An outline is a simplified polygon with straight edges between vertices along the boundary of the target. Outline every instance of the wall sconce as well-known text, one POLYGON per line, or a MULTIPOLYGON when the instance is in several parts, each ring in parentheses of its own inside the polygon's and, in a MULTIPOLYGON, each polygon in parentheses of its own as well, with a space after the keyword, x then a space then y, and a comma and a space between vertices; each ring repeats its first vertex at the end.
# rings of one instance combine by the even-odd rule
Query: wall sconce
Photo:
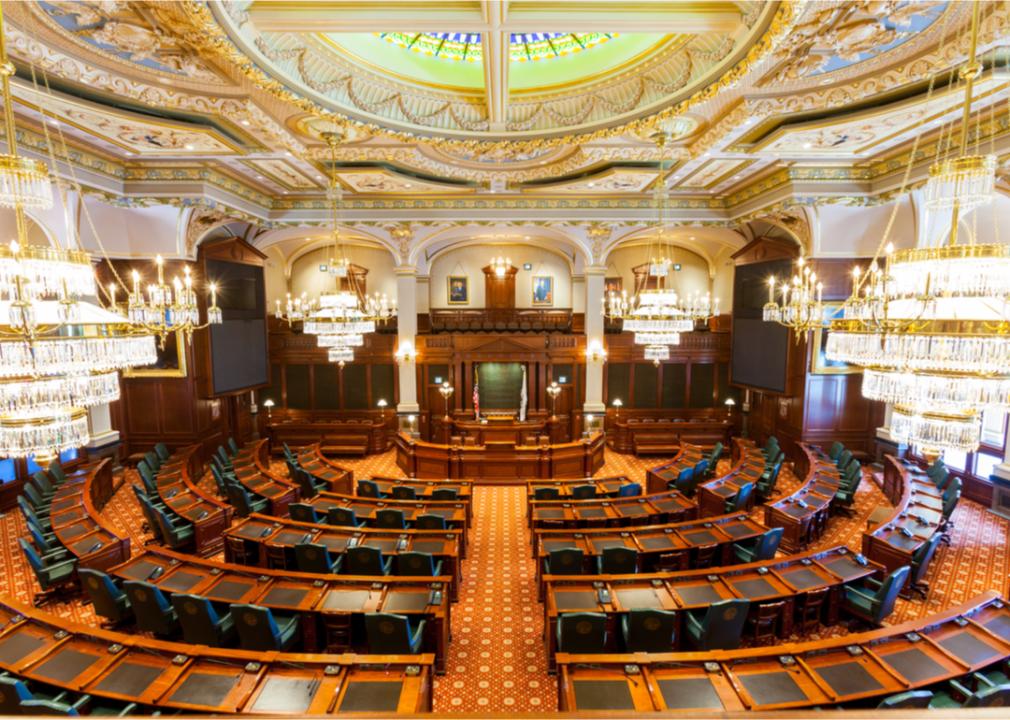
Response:
POLYGON ((394 356, 395 360, 398 362, 404 362, 406 363, 415 362, 417 358, 417 354, 412 343, 408 341, 403 341, 400 345, 394 356))
POLYGON ((615 419, 619 417, 620 408, 624 405, 620 398, 615 398, 612 403, 612 405, 615 409, 615 419))
POLYGON ((449 398, 454 394, 454 389, 447 380, 437 389, 442 396, 445 402, 445 418, 449 420, 449 398))
POLYGON ((547 394, 550 395, 552 407, 552 419, 556 417, 556 400, 562 391, 562 387, 555 381, 553 381, 546 389, 547 394))
POLYGON ((274 400, 268 398, 268 399, 264 400, 263 405, 267 409, 268 415, 268 421, 272 421, 272 409, 275 405, 274 400))
POLYGON ((377 405, 380 410, 380 419, 384 419, 384 411, 387 406, 387 401, 384 399, 378 399, 377 405))
POLYGON ((588 362, 598 362, 602 363, 606 361, 607 353, 599 340, 593 340, 588 344, 586 351, 586 357, 588 362))

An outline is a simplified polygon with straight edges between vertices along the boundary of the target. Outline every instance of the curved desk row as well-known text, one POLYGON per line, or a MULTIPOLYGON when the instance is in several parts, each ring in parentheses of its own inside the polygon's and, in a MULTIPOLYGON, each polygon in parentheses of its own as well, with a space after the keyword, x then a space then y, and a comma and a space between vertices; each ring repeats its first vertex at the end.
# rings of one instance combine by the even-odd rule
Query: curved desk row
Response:
POLYGON ((832 501, 839 486, 839 472, 833 460, 817 446, 800 442, 798 446, 803 454, 795 469, 804 476, 803 484, 791 494, 765 506, 765 524, 771 527, 784 527, 784 532, 781 545, 784 552, 793 552, 806 547, 822 535, 827 523, 832 501))
POLYGON ((422 552, 432 554, 435 561, 443 562, 443 574, 451 576, 450 591, 452 599, 456 598, 461 577, 460 556, 460 531, 376 530, 372 532, 362 532, 363 528, 356 529, 300 522, 254 514, 231 527, 225 532, 226 541, 225 556, 227 561, 283 569, 293 569, 297 567, 294 556, 294 546, 303 543, 325 544, 332 556, 337 556, 358 544, 378 548, 384 556, 396 555, 400 552, 422 552))
MULTIPOLYGON (((324 481, 330 491, 352 494, 354 490, 354 479, 353 472, 333 462, 323 454, 319 442, 296 450, 296 456, 299 466, 314 477, 324 481)), ((266 459, 269 463, 269 453, 266 459)))
POLYGON ((268 500, 269 514, 280 517, 287 516, 289 504, 300 501, 299 487, 293 482, 274 473, 270 467, 266 440, 260 440, 246 445, 232 459, 232 465, 238 481, 250 492, 268 500))
POLYGON ((613 476, 615 477, 546 480, 530 480, 526 482, 527 494, 527 501, 533 501, 537 490, 544 488, 548 488, 556 490, 560 499, 573 500, 573 489, 582 486, 589 485, 595 488, 595 498, 611 498, 618 497, 622 489, 634 483, 626 476, 613 476))
POLYGON ((397 465, 408 477, 427 478, 471 478, 478 482, 512 482, 534 478, 575 478, 590 477, 604 466, 604 435, 598 432, 590 438, 569 443, 535 446, 516 445, 510 442, 496 443, 490 442, 484 445, 448 445, 425 442, 399 432, 395 439, 397 465))
POLYGON ((416 621, 427 620, 422 650, 434 654, 438 671, 444 671, 450 619, 450 598, 439 586, 448 586, 451 577, 417 577, 326 575, 259 568, 253 569, 244 566, 201 559, 167 550, 153 548, 108 571, 122 580, 149 581, 169 594, 186 593, 201 596, 219 604, 246 603, 270 608, 273 613, 298 614, 301 645, 306 651, 347 652, 355 649, 367 653, 363 616, 367 613, 384 612, 408 615, 416 628, 416 621))
POLYGON ((146 707, 169 708, 187 712, 300 716, 352 712, 396 712, 409 715, 430 711, 433 656, 373 656, 267 653, 215 648, 154 640, 147 637, 97 629, 43 613, 36 608, 0 598, 0 669, 38 684, 146 707))
POLYGON ((711 564, 718 566, 732 564, 732 545, 736 542, 752 540, 766 532, 768 528, 748 518, 747 513, 740 512, 670 524, 625 528, 597 528, 574 531, 568 530, 539 529, 533 531, 534 558, 538 559, 538 574, 550 552, 565 548, 576 548, 584 551, 585 572, 596 572, 596 559, 608 547, 628 547, 639 552, 639 572, 650 572, 658 569, 661 560, 674 560, 678 569, 686 570, 691 568, 691 553, 699 548, 715 546, 711 564))
POLYGON ((383 510, 399 510, 403 512, 405 522, 411 524, 421 515, 437 515, 444 519, 448 527, 462 529, 465 536, 470 514, 470 501, 397 500, 390 498, 374 498, 334 493, 322 491, 316 497, 301 501, 313 506, 320 515, 325 517, 330 508, 343 508, 354 511, 356 518, 370 526, 375 526, 378 513, 383 510))
MULTIPOLYGON (((843 585, 863 578, 883 575, 883 567, 871 562, 860 563, 846 547, 836 547, 825 551, 727 567, 654 574, 578 576, 545 576, 545 622, 548 652, 552 655, 555 649, 557 615, 565 613, 596 612, 608 614, 609 638, 620 636, 619 616, 631 609, 700 610, 720 601, 737 598, 750 600, 752 617, 758 604, 785 601, 778 624, 780 637, 788 637, 792 632, 796 601, 812 591, 828 588, 825 616, 828 623, 837 622, 843 585)), ((681 615, 674 635, 678 642, 683 635, 681 615)))
POLYGON ((175 513, 194 525, 195 553, 206 556, 219 552, 223 545, 223 533, 230 526, 234 511, 230 505, 208 496, 197 486, 194 468, 196 455, 201 448, 197 444, 176 451, 159 469, 156 478, 157 491, 163 502, 175 513))
POLYGON ((675 489, 653 495, 611 499, 539 501, 527 502, 528 522, 531 528, 560 527, 575 528, 592 527, 624 527, 634 525, 650 525, 677 522, 697 518, 698 506, 675 489))
POLYGON ((128 558, 130 554, 130 538, 126 533, 117 530, 99 513, 111 496, 113 483, 111 461, 105 458, 70 475, 66 481, 58 487, 52 499, 49 516, 53 532, 61 545, 77 558, 78 567, 103 570, 128 558))
POLYGON ((682 471, 692 467, 705 458, 704 450, 699 446, 686 443, 682 443, 676 456, 668 462, 654 467, 646 471, 646 489, 649 494, 663 492, 669 488, 671 482, 675 482, 682 471))
POLYGON ((867 556, 890 570, 905 565, 910 565, 915 554, 938 530, 942 520, 943 502, 941 492, 917 466, 891 456, 886 456, 884 466, 884 483, 890 494, 894 508, 874 529, 864 532, 862 539, 862 551, 867 556))
MULTIPOLYGON (((697 489, 697 499, 700 516, 717 515, 725 513, 726 502, 733 498, 743 486, 749 483, 756 485, 760 479, 765 467, 765 459, 761 450, 750 439, 733 438, 733 464, 731 470, 724 475, 713 478, 699 485, 697 489)), ((748 510, 756 498, 756 492, 752 492, 748 510)))
POLYGON ((455 479, 422 479, 398 478, 379 476, 373 476, 368 479, 376 484, 383 495, 391 496, 396 488, 409 488, 414 491, 418 499, 430 500, 433 492, 440 490, 455 490, 459 501, 469 503, 472 499, 473 482, 469 480, 455 479))
POLYGON ((766 711, 820 707, 864 701, 875 704, 884 697, 955 678, 1010 658, 1010 610, 996 592, 988 592, 962 605, 928 617, 873 631, 821 640, 744 649, 688 653, 601 655, 557 654, 559 711, 686 711, 694 714, 701 712, 766 711))

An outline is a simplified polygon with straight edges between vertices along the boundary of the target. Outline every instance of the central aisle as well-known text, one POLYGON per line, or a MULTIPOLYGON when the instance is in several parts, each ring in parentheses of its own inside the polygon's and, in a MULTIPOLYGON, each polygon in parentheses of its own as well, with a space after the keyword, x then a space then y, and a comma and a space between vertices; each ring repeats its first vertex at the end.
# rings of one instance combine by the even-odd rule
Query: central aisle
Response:
POLYGON ((556 710, 556 682, 548 673, 542 633, 544 608, 537 600, 535 571, 526 519, 525 486, 477 486, 473 494, 473 523, 470 533, 468 558, 463 564, 464 575, 459 600, 452 608, 452 639, 448 652, 447 674, 435 679, 434 712, 548 712, 556 710))

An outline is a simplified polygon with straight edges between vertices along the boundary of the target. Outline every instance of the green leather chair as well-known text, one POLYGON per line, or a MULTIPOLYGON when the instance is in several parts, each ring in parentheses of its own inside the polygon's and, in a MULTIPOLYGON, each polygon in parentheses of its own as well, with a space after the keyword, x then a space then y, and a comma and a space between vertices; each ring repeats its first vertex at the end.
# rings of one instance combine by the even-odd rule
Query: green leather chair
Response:
POLYGON ((673 488, 682 494, 689 497, 693 495, 696 484, 694 481, 694 468, 693 466, 680 471, 676 479, 672 482, 673 488))
POLYGON ((311 504, 298 502, 289 505, 289 514, 292 519, 300 522, 317 523, 322 521, 315 507, 311 504))
POLYGON ((178 593, 172 596, 171 602, 182 629, 184 641, 189 644, 204 645, 211 647, 228 647, 234 644, 235 636, 235 626, 231 614, 218 612, 207 598, 191 594, 178 593))
POLYGON ((776 527, 766 531, 753 541, 733 543, 734 556, 737 562, 741 564, 773 559, 783 538, 784 527, 776 527))
POLYGON ((577 653, 601 653, 606 650, 607 634, 606 628, 607 622, 607 615, 603 613, 577 612, 558 615, 556 627, 557 652, 577 653))
POLYGON ((299 628, 299 618, 297 614, 288 616, 274 615, 269 608, 248 604, 231 604, 231 614, 238 632, 241 647, 246 650, 259 651, 286 651, 293 647, 296 641, 299 628))
POLYGON ((327 524, 338 526, 357 527, 361 527, 365 525, 365 521, 358 519, 354 510, 350 508, 340 507, 331 507, 327 512, 326 520, 327 524))
POLYGON ((414 487, 406 485, 396 485, 391 490, 391 498, 399 500, 417 500, 417 494, 414 487))
POLYGON ((752 481, 742 484, 734 496, 725 502, 724 509, 725 514, 748 510, 751 499, 754 492, 755 485, 752 481))
POLYGON ((156 454, 163 463, 171 458, 171 454, 170 450, 164 442, 160 442, 155 445, 154 450, 156 454))
POLYGON ((722 455, 724 450, 724 446, 722 442, 717 441, 714 445, 707 459, 710 470, 714 473, 717 467, 717 464, 722 455))
MULTIPOLYGON (((32 700, 45 700, 65 704, 71 696, 69 692, 61 692, 54 694, 41 692, 35 685, 30 686, 23 679, 4 673, 0 675, 0 715, 7 716, 16 716, 22 714, 21 702, 32 700)), ((84 696, 76 701, 83 708, 90 696, 84 696)))
POLYGON ((924 708, 928 708, 934 697, 934 693, 927 690, 919 690, 917 691, 909 691, 890 696, 881 701, 877 707, 881 709, 924 708))
POLYGON ((844 444, 836 440, 831 446, 828 452, 828 455, 831 460, 837 460, 837 459, 841 452, 845 449, 844 444))
POLYGON ((174 550, 184 549, 193 545, 195 541, 195 526, 190 522, 181 522, 177 525, 170 520, 167 512, 156 507, 152 506, 152 510, 161 532, 164 544, 174 550))
POLYGON ((18 538, 19 543, 42 591, 34 596, 34 605, 39 606, 52 599, 57 595, 75 590, 75 573, 77 566, 77 559, 70 559, 46 565, 32 546, 22 538, 18 538))
POLYGON ((544 574, 563 575, 583 575, 584 554, 582 550, 574 547, 561 548, 550 551, 548 556, 544 561, 544 574))
POLYGON ((917 595, 925 600, 929 587, 925 577, 939 543, 942 538, 942 533, 936 532, 930 538, 928 542, 923 544, 913 555, 908 586, 909 592, 913 595, 917 595))
POLYGON ((974 693, 955 679, 949 683, 949 689, 936 692, 928 707, 932 709, 949 709, 995 707, 1005 707, 1010 705, 1010 684, 996 685, 982 684, 974 693))
POLYGON ((346 574, 355 575, 367 575, 384 576, 390 574, 391 558, 383 558, 380 550, 374 547, 357 545, 346 550, 344 556, 344 567, 346 574))
POLYGON ((431 492, 431 500, 436 501, 454 501, 458 500, 459 496, 458 490, 454 488, 438 488, 431 492))
POLYGON ((105 618, 110 626, 117 626, 133 619, 133 613, 128 598, 124 592, 120 590, 106 573, 91 569, 82 568, 77 571, 80 582, 91 603, 96 615, 105 618))
POLYGON ((444 530, 448 527, 445 518, 440 515, 425 513, 415 517, 413 524, 414 529, 421 530, 444 530))
POLYGON ((553 500, 559 499, 560 494, 558 488, 554 487, 539 487, 534 490, 534 500, 540 501, 553 500))
POLYGON ((740 646, 742 633, 750 607, 750 601, 743 599, 730 599, 713 604, 704 611, 686 611, 684 625, 685 633, 691 645, 697 649, 703 651, 718 649, 735 649, 740 646))
POLYGON ((393 557, 396 576, 435 577, 442 575, 442 560, 436 561, 431 553, 417 552, 402 552, 393 557))
POLYGON ((326 545, 313 543, 297 543, 294 549, 297 567, 300 572, 323 574, 332 574, 339 573, 342 562, 342 556, 334 562, 326 545))
POLYGON ((677 615, 674 611, 651 609, 632 609, 621 616, 621 630, 625 650, 632 653, 641 652, 657 653, 673 651, 675 646, 675 632, 677 615))
POLYGON ((943 504, 941 522, 938 529, 941 534, 941 541, 948 545, 952 542, 950 534, 953 526, 952 515, 958 504, 961 496, 961 491, 959 488, 955 493, 944 499, 943 504))
POLYGON ((123 590, 128 597, 136 619, 138 629, 145 632, 150 632, 162 639, 172 639, 178 634, 179 624, 176 612, 160 588, 146 581, 123 581, 123 590))
POLYGON ((377 483, 371 480, 358 480, 356 494, 361 497, 378 498, 382 497, 382 494, 377 483))
POLYGON ((383 508, 375 512, 375 527, 384 529, 399 530, 404 530, 407 526, 404 513, 401 509, 383 508))
POLYGON ((407 616, 388 613, 367 613, 364 617, 369 654, 416 654, 421 651, 426 621, 422 620, 413 628, 407 616))
POLYGON ((897 597, 905 585, 910 573, 910 567, 906 565, 898 568, 886 576, 883 581, 877 581, 871 578, 864 580, 863 588, 848 584, 844 586, 843 609, 856 618, 873 626, 880 626, 893 611, 897 597))
POLYGON ((591 483, 587 483, 581 485, 573 486, 571 490, 572 498, 576 500, 592 499, 596 497, 597 493, 596 485, 591 483))
POLYGON ((268 499, 259 497, 254 498, 250 492, 243 486, 235 481, 227 484, 227 493, 230 504, 235 508, 236 514, 240 517, 246 517, 253 513, 262 513, 267 509, 268 503, 268 499))
POLYGON ((600 574, 634 574, 638 572, 638 551, 632 548, 618 546, 605 548, 601 554, 597 555, 597 569, 600 574))
POLYGON ((772 495, 777 484, 784 461, 784 459, 779 459, 771 468, 766 470, 756 484, 756 491, 760 499, 766 499, 772 495))
POLYGON ((61 485, 67 481, 67 476, 58 458, 54 458, 50 463, 47 468, 54 484, 58 486, 61 485))

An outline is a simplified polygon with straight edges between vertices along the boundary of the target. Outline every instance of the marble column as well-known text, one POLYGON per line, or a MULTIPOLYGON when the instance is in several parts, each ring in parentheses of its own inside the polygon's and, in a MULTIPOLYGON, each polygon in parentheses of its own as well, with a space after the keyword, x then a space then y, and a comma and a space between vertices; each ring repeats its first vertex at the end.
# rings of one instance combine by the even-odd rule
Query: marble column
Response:
MULTIPOLYGON (((400 266, 396 268, 398 313, 397 320, 397 351, 409 348, 412 355, 416 354, 417 314, 416 290, 417 282, 417 274, 415 266, 400 266)), ((419 409, 417 398, 416 364, 413 358, 409 361, 398 362, 399 394, 398 413, 417 413, 419 409)))
MULTIPOLYGON (((603 304, 604 282, 606 270, 605 266, 587 266, 584 271, 585 283, 585 329, 587 349, 596 347, 605 348, 604 339, 604 319, 602 314, 603 304)), ((586 391, 583 409, 585 413, 603 414, 605 408, 603 393, 603 371, 604 365, 602 361, 594 361, 586 358, 586 391)))

